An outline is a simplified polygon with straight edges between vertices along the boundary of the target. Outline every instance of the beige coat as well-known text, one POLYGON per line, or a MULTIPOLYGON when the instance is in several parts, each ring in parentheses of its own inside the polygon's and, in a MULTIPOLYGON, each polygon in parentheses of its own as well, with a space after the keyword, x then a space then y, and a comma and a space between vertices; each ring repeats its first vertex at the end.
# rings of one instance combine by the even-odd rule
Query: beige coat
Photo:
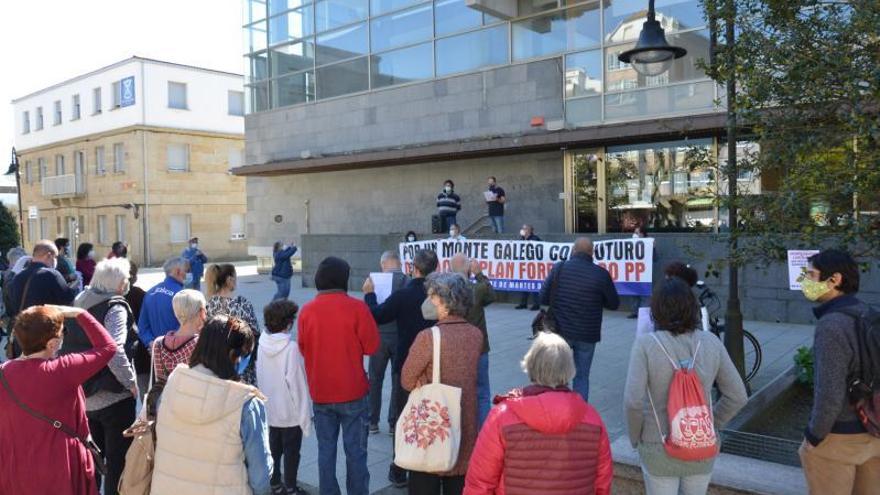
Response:
POLYGON ((157 442, 155 463, 152 480, 151 495, 251 495, 250 491, 240 430, 242 409, 246 401, 260 394, 255 387, 218 378, 201 365, 193 369, 181 364, 171 374, 163 392, 156 425, 157 442))

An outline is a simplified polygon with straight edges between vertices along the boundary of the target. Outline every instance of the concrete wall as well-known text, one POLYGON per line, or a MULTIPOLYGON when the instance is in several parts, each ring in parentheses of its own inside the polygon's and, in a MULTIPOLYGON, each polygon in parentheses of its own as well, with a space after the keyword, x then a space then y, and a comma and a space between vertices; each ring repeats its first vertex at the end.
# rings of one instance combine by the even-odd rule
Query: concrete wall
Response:
POLYGON ((462 198, 462 209, 457 219, 464 228, 488 212, 481 194, 486 186, 486 177, 493 174, 507 193, 506 228, 507 232, 517 232, 522 223, 533 223, 537 232, 563 231, 564 201, 558 198, 563 189, 563 154, 559 151, 531 154, 343 171, 310 173, 268 177, 247 177, 248 235, 250 247, 270 246, 277 240, 295 238, 304 234, 327 234, 343 232, 351 234, 380 234, 399 233, 398 238, 408 231, 431 232, 431 215, 435 213, 436 198, 445 179, 452 179, 456 185, 456 191, 462 198), (306 224, 306 199, 308 202, 308 230, 306 224), (278 215, 282 217, 281 223, 275 222, 278 215))
POLYGON ((530 119, 539 115, 549 121, 563 118, 562 90, 563 86, 561 60, 557 58, 470 74, 380 91, 248 115, 245 120, 246 138, 246 164, 259 164, 288 159, 300 159, 303 152, 315 156, 400 147, 457 140, 526 133, 532 131, 530 119))
MULTIPOLYGON (((815 320, 811 311, 813 304, 807 301, 799 291, 788 290, 787 266, 783 263, 776 263, 766 268, 748 266, 741 269, 740 286, 741 305, 745 319, 750 320, 796 323, 811 323, 815 320)), ((359 290, 369 272, 378 270, 378 261, 382 251, 396 248, 400 240, 398 236, 386 235, 303 235, 302 244, 303 285, 313 286, 315 269, 324 257, 332 255, 345 259, 352 265, 351 290, 359 290)), ((706 266, 724 257, 726 246, 723 237, 707 234, 657 234, 656 239, 657 257, 654 276, 656 281, 662 274, 662 266, 673 261, 684 261, 695 267, 706 282, 721 298, 722 305, 726 305, 727 292, 727 270, 721 270, 721 278, 704 277, 706 266)), ((880 304, 880 270, 874 262, 869 271, 861 274, 861 290, 858 297, 872 304, 880 304)), ((542 234, 543 240, 557 242, 572 241, 576 236, 568 234, 542 234)), ((595 236, 597 240, 615 236, 595 236)), ((629 301, 625 301, 623 305, 628 307, 629 301)))

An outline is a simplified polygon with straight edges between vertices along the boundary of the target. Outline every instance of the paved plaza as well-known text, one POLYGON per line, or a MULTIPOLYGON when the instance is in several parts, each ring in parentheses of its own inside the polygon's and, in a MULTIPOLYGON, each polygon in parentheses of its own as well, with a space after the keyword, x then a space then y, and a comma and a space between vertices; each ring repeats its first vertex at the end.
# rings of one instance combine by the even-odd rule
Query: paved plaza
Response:
MULTIPOLYGON (((591 402, 598 410, 607 426, 612 442, 625 433, 625 422, 623 414, 623 391, 631 346, 635 336, 635 320, 627 319, 625 311, 605 312, 602 340, 597 346, 591 374, 591 402)), ((519 367, 519 362, 529 347, 530 323, 534 313, 530 311, 514 310, 512 304, 498 304, 486 308, 490 339, 490 380, 493 395, 527 383, 527 378, 519 367)), ((763 364, 757 376, 751 383, 753 390, 758 390, 791 365, 794 352, 799 346, 812 344, 812 326, 747 321, 745 325, 760 341, 763 351, 763 364)), ((371 491, 392 494, 405 493, 405 490, 384 489, 388 487, 387 473, 391 457, 391 438, 387 432, 387 405, 383 411, 379 434, 370 436, 368 460, 371 476, 371 491)), ((257 275, 255 263, 238 263, 239 281, 239 293, 248 298, 257 309, 258 317, 262 323, 261 308, 269 302, 276 288, 268 275, 257 275)), ((317 444, 314 434, 303 441, 299 478, 309 491, 318 485, 317 444)), ((291 299, 301 305, 312 299, 316 293, 315 289, 302 289, 299 277, 294 277, 291 299)), ((160 281, 163 274, 153 270, 143 270, 137 285, 147 288, 160 281)), ((337 477, 344 488, 345 460, 340 441, 337 463, 337 477)), ((386 403, 390 393, 390 374, 386 377, 383 395, 386 403)), ((361 297, 361 293, 350 293, 355 297, 361 297)))

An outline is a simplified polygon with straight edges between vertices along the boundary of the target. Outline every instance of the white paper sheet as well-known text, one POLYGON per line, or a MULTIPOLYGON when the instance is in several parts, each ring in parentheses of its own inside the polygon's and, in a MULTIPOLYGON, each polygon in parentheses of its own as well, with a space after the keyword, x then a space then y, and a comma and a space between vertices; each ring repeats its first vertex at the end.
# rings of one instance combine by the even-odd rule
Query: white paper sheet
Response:
POLYGON ((393 273, 373 272, 370 275, 374 285, 374 291, 377 297, 378 304, 382 304, 390 295, 392 290, 393 273))

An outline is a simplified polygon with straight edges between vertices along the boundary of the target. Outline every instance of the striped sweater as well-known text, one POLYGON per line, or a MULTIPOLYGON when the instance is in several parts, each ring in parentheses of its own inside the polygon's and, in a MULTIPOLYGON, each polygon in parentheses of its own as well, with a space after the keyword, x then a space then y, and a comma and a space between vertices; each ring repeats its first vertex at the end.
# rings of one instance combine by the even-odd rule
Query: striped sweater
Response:
POLYGON ((459 196, 453 192, 449 193, 442 192, 438 195, 436 204, 439 215, 455 215, 461 208, 461 201, 459 196))

